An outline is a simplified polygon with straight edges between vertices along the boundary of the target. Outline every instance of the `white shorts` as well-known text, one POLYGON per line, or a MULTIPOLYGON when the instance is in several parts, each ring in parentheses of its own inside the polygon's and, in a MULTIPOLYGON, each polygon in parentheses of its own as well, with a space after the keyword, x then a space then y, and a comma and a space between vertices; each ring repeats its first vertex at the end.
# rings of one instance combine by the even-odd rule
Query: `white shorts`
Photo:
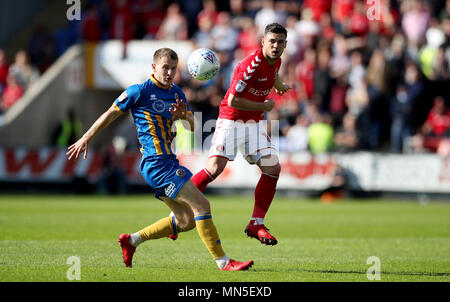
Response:
POLYGON ((242 121, 237 121, 218 118, 216 123, 216 127, 209 152, 209 157, 213 157, 217 156, 226 158, 232 162, 235 158, 238 150, 250 164, 254 164, 259 161, 260 158, 271 154, 277 154, 277 151, 267 134, 266 127, 266 121, 252 122, 243 123, 242 121))

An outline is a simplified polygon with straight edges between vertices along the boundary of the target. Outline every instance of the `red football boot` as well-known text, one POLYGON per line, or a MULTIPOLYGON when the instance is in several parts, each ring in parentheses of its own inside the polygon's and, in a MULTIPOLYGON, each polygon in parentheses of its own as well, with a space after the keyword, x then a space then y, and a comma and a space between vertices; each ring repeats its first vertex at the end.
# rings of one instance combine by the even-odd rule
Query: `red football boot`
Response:
POLYGON ((266 228, 265 225, 254 225, 253 222, 250 222, 245 229, 245 232, 249 237, 258 239, 262 244, 269 245, 276 245, 277 243, 277 239, 269 233, 269 229, 266 228))
POLYGON ((136 248, 130 244, 129 240, 131 235, 132 234, 121 234, 119 237, 118 241, 122 249, 122 254, 126 267, 132 267, 132 261, 136 248))
POLYGON ((253 261, 242 262, 229 259, 229 260, 226 266, 225 267, 220 269, 220 270, 225 271, 240 271, 247 270, 253 265, 253 261))
POLYGON ((177 240, 178 236, 178 234, 172 234, 168 236, 169 238, 173 240, 177 240))

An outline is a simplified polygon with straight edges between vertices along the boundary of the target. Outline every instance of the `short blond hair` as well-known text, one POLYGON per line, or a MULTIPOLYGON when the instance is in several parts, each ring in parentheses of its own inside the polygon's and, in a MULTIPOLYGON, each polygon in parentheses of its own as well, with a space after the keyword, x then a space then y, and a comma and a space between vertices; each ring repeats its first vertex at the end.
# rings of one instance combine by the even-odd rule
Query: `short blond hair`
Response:
POLYGON ((163 57, 167 57, 174 60, 178 61, 178 56, 176 52, 169 48, 161 48, 157 50, 156 50, 153 57, 153 62, 157 62, 163 57))

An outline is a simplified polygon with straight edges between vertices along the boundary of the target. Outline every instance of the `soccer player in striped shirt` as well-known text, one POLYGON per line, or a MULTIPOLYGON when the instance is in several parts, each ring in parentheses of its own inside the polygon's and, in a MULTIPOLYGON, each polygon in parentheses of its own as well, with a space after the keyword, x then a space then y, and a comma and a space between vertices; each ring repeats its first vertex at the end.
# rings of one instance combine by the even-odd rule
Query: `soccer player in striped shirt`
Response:
POLYGON ((162 238, 196 228, 202 240, 215 260, 220 270, 245 270, 253 265, 253 261, 240 262, 228 258, 222 248, 218 233, 212 219, 209 201, 196 187, 190 179, 192 174, 188 169, 180 165, 178 160, 170 148, 174 136, 171 131, 173 122, 177 119, 187 121, 194 130, 194 120, 192 112, 187 107, 185 95, 179 87, 172 83, 175 76, 178 62, 178 56, 173 50, 166 48, 161 48, 154 53, 152 68, 154 72, 148 80, 141 84, 130 86, 119 96, 108 110, 98 118, 87 132, 76 143, 69 147, 67 154, 69 159, 77 159, 84 151, 84 158, 87 158, 89 144, 93 137, 123 113, 130 109, 135 122, 143 156, 140 165, 141 172, 145 180, 155 191, 155 197, 163 201, 173 212, 172 216, 166 217, 139 231, 131 234, 121 234, 118 240, 122 250, 125 265, 130 268, 136 247, 144 241, 162 238))

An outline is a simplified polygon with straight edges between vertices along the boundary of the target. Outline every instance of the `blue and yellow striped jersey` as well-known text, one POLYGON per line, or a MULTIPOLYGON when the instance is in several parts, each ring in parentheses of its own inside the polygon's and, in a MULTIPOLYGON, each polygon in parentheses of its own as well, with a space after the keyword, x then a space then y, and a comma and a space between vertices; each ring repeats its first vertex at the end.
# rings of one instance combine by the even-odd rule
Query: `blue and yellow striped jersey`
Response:
MULTIPOLYGON (((182 89, 173 83, 169 89, 164 89, 152 75, 148 80, 140 84, 133 85, 127 88, 114 102, 114 106, 118 111, 123 113, 130 109, 136 126, 138 138, 142 147, 141 151, 144 157, 153 156, 168 155, 175 156, 171 148, 172 141, 174 136, 171 130, 174 120, 169 110, 176 101, 177 97, 186 104, 186 99, 182 89)), ((186 105, 189 114, 189 107, 186 105)))

